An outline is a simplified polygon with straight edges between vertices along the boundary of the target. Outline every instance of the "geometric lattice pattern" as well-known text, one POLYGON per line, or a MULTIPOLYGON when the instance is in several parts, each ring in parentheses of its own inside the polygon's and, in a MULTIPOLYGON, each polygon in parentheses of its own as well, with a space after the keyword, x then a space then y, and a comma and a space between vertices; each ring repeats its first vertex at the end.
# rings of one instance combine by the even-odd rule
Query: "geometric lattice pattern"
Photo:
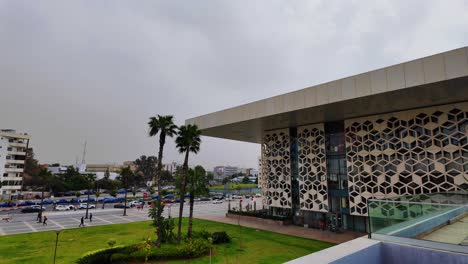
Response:
POLYGON ((350 205, 350 213, 356 215, 367 215, 366 203, 368 198, 377 198, 451 191, 468 188, 467 176, 468 172, 468 103, 457 104, 420 109, 353 119, 345 120, 346 144, 346 151, 350 205))
POLYGON ((281 130, 269 131, 264 132, 262 147, 262 162, 266 165, 262 167, 263 172, 262 173, 263 181, 266 186, 262 186, 262 190, 266 201, 266 205, 273 207, 286 208, 292 208, 291 185, 290 147, 290 140, 289 129, 279 129, 281 130))
POLYGON ((298 174, 300 201, 300 209, 305 210, 323 212, 328 212, 328 197, 326 163, 325 142, 325 138, 324 123, 312 125, 299 127, 297 129, 298 154, 299 176, 298 174))

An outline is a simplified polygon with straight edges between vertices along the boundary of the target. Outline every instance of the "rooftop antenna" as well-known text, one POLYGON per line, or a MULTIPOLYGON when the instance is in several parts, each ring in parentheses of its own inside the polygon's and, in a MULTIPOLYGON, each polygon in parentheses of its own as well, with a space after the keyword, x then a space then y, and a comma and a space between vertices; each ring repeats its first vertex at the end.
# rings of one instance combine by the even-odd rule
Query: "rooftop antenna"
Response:
POLYGON ((85 160, 86 155, 86 151, 87 141, 85 141, 84 146, 82 158, 82 162, 80 163, 85 164, 86 163, 85 160))

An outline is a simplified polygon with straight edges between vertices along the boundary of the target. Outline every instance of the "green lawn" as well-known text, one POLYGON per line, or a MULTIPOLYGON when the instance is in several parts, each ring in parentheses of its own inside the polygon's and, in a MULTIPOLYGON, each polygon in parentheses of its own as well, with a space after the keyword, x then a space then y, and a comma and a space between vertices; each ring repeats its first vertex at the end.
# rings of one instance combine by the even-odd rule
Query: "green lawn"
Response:
MULTIPOLYGON (((257 184, 253 183, 249 183, 247 184, 230 184, 230 188, 227 189, 231 189, 233 190, 237 189, 239 186, 242 189, 257 188, 258 186, 257 184)), ((210 189, 215 190, 225 190, 224 185, 214 185, 216 186, 211 186, 210 189)))
MULTIPOLYGON (((232 243, 215 246, 216 253, 213 257, 213 263, 281 263, 332 246, 332 243, 289 236, 266 231, 258 231, 254 229, 242 227, 240 235, 238 226, 194 219, 194 230, 221 231, 226 231, 233 239, 232 243)), ((150 227, 150 222, 136 222, 138 223, 121 224, 65 230, 60 234, 57 258, 57 263, 73 263, 86 252, 107 247, 106 242, 111 238, 116 239, 117 245, 130 244, 141 241, 148 236, 154 238, 154 228, 150 227)), ((0 263, 33 263, 37 264, 44 263, 52 263, 56 235, 54 231, 4 236, 0 236, 0 263)), ((208 257, 193 260, 189 263, 208 263, 208 257)), ((172 261, 171 263, 186 263, 186 261, 172 261)))

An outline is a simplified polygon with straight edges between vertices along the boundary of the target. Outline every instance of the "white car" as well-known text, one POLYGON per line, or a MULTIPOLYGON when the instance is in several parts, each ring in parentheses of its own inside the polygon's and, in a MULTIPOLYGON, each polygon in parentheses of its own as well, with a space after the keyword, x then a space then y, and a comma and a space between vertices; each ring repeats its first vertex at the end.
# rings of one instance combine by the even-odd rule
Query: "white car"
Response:
POLYGON ((128 204, 132 207, 142 205, 143 205, 144 202, 135 200, 136 201, 132 201, 128 204))
MULTIPOLYGON (((86 203, 80 203, 78 209, 86 209, 87 205, 86 203)), ((95 209, 95 205, 93 204, 89 204, 88 209, 95 209)))
MULTIPOLYGON (((30 208, 35 209, 41 209, 41 205, 31 205, 30 208)), ((42 211, 46 210, 46 208, 43 204, 42 209, 42 211)))
POLYGON ((55 209, 55 210, 60 211, 66 211, 70 210, 70 207, 67 205, 57 205, 55 209))
POLYGON ((224 202, 221 200, 213 200, 213 202, 211 203, 216 204, 221 204, 224 202))

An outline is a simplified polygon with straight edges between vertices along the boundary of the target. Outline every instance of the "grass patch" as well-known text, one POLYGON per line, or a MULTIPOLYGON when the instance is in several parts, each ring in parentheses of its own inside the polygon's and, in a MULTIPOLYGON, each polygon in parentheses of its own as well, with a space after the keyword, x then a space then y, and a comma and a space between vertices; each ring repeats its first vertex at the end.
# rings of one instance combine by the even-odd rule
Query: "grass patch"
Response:
MULTIPOLYGON (((203 220, 194 219, 194 230, 200 231, 205 230, 211 232, 226 231, 232 239, 231 243, 226 244, 214 245, 216 253, 212 259, 212 263, 280 263, 333 246, 331 243, 279 234, 267 231, 260 231, 250 228, 242 227, 242 235, 240 235, 238 226, 203 220), (239 249, 242 242, 242 252, 239 249)), ((150 226, 150 221, 120 224, 64 230, 60 233, 57 255, 57 263, 67 264, 75 263, 77 259, 87 252, 108 247, 106 242, 111 238, 115 239, 118 245, 128 245, 140 242, 149 236, 154 239, 154 228, 150 226)), ((21 263, 52 263, 55 243, 55 231, 4 236, 0 236, 0 264, 21 263)), ((208 256, 192 260, 191 263, 208 263, 208 256)), ((163 263, 186 263, 185 259, 178 261, 166 261, 163 263)), ((186 219, 184 219, 184 234, 186 231, 186 219)))
POLYGON ((224 187, 224 185, 217 185, 209 187, 209 189, 213 190, 236 190, 237 188, 246 189, 254 188, 258 188, 258 185, 254 183, 250 183, 248 184, 229 184, 230 187, 226 189, 224 187))

